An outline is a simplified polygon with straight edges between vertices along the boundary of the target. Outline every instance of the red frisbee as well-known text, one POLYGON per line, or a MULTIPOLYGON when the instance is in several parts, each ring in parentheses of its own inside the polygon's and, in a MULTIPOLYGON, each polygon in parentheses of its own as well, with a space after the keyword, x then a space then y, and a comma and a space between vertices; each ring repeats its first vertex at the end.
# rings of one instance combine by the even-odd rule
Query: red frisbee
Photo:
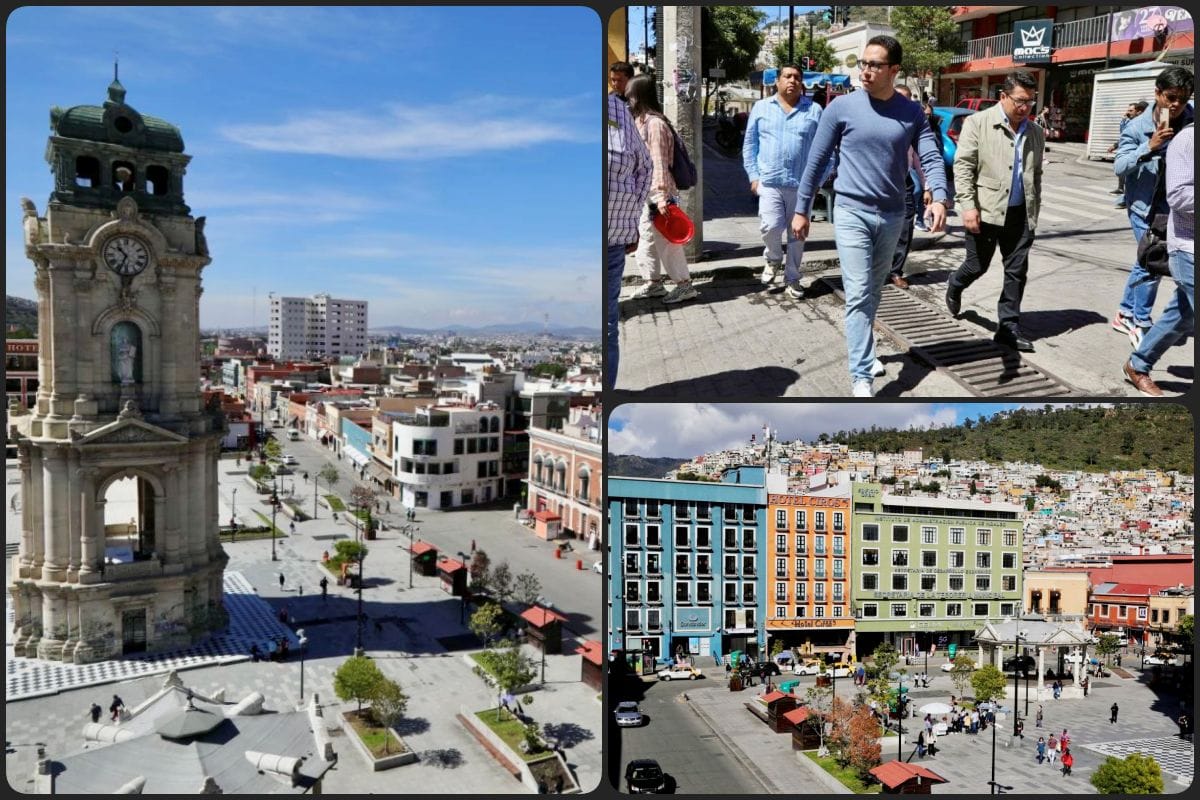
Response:
POLYGON ((686 214, 675 204, 667 204, 665 211, 660 211, 654 219, 654 224, 656 228, 669 242, 677 244, 686 244, 694 237, 694 224, 686 214))

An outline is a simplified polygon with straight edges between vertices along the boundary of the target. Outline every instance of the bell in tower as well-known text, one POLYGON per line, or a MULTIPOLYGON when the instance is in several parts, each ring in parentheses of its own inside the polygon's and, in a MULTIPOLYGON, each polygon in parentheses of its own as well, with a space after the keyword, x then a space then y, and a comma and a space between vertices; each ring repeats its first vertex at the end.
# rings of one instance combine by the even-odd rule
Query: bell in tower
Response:
POLYGON ((194 642, 226 624, 222 595, 225 554, 218 539, 217 460, 224 418, 201 402, 198 316, 202 269, 210 263, 201 219, 193 218, 184 200, 183 179, 189 160, 179 130, 163 119, 140 113, 126 102, 126 91, 115 75, 103 104, 51 109, 47 153, 54 184, 43 217, 31 200, 22 199, 25 250, 34 267, 39 319, 39 390, 32 412, 16 418, 23 501, 20 546, 10 592, 14 602, 15 655, 84 663, 132 652, 169 650, 194 642))

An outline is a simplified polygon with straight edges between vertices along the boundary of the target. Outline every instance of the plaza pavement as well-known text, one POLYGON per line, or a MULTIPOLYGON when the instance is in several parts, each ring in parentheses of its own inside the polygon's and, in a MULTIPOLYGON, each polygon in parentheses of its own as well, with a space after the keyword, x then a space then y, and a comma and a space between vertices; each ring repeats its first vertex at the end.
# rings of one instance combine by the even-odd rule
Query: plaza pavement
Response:
MULTIPOLYGON (((1143 682, 1139 671, 1133 670, 1128 678, 1093 679, 1088 698, 1045 702, 1043 729, 1034 727, 1036 704, 1031 702, 1023 741, 1011 737, 1012 717, 999 714, 996 741, 996 781, 1012 787, 1012 794, 1096 794, 1088 779, 1107 755, 1123 756, 1136 750, 1155 758, 1163 769, 1164 793, 1181 793, 1191 784, 1194 766, 1193 745, 1178 738, 1174 720, 1182 710, 1173 696, 1156 693, 1143 682), (1035 757, 1036 736, 1059 732, 1068 728, 1076 761, 1071 777, 1063 777, 1059 765, 1037 764, 1035 757), (1115 700, 1120 708, 1118 725, 1109 724, 1109 708, 1115 700)), ((762 685, 731 693, 725 686, 723 668, 709 667, 704 670, 707 679, 686 693, 691 707, 738 760, 750 768, 767 790, 773 793, 799 793, 804 786, 819 784, 819 793, 850 793, 807 758, 791 749, 791 735, 774 733, 744 706, 765 689, 762 685)), ((952 734, 938 738, 938 756, 911 760, 928 767, 950 781, 933 787, 933 793, 956 795, 989 793, 992 736, 990 731, 978 735, 952 734)), ((936 670, 944 659, 930 661, 930 688, 909 690, 915 707, 934 701, 947 702, 955 689, 948 674, 936 670)), ((839 679, 836 688, 839 697, 852 698, 857 690, 849 679, 839 679)), ((895 759, 897 742, 894 737, 882 740, 884 761, 895 759)), ((915 747, 906 738, 902 749, 907 760, 915 747)), ((921 717, 906 722, 914 736, 921 717)), ((799 687, 801 697, 813 680, 806 677, 799 687)), ((1019 709, 1025 719, 1023 694, 1019 709)))
MULTIPOLYGON (((779 281, 765 289, 757 279, 763 263, 756 209, 740 161, 704 147, 704 258, 690 266, 701 297, 675 306, 631 298, 643 285, 634 258, 627 259, 621 297, 621 361, 616 387, 623 402, 644 391, 663 398, 709 399, 790 396, 849 396, 842 301, 816 278, 839 275, 831 223, 815 221, 803 255, 805 300, 788 299, 779 281)), ((1119 370, 1131 349, 1127 339, 1110 328, 1135 250, 1126 214, 1113 207, 1111 163, 1081 160, 1082 146, 1053 143, 1046 157, 1042 219, 1033 246, 1020 323, 1038 350, 1021 356, 1088 396, 1135 396, 1119 370)), ((910 295, 945 317, 945 281, 963 260, 963 228, 953 211, 947 234, 916 233, 905 274, 911 284, 910 295)), ((876 335, 877 353, 889 372, 874 383, 879 396, 963 396, 968 392, 947 374, 923 362, 886 335, 876 335)), ((961 321, 982 338, 992 337, 1003 273, 997 254, 988 272, 964 294, 961 321)), ((1169 396, 1189 391, 1194 373, 1193 346, 1186 340, 1166 353, 1152 375, 1169 396)), ((1169 278, 1161 283, 1156 316, 1174 291, 1169 278)))
MULTIPOLYGON (((414 575, 409 589, 407 537, 390 525, 370 547, 365 564, 363 646, 384 672, 398 681, 411 700, 399 732, 421 758, 414 764, 378 773, 368 770, 357 751, 336 730, 333 737, 340 762, 326 777, 324 791, 338 794, 396 792, 489 794, 526 792, 525 788, 502 769, 453 717, 462 708, 481 710, 493 704, 495 696, 463 660, 462 602, 445 594, 437 578, 414 575)), ((301 666, 294 631, 303 628, 309 643, 303 667, 305 698, 318 691, 331 725, 338 710, 352 707, 335 699, 331 675, 358 643, 356 591, 330 580, 327 600, 320 596, 321 556, 339 538, 353 538, 354 530, 344 514, 336 524, 326 508, 318 519, 297 523, 295 535, 276 539, 277 561, 272 561, 270 538, 224 544, 230 560, 227 573, 237 573, 254 603, 269 610, 266 621, 286 609, 293 653, 287 663, 253 662, 229 653, 218 667, 199 658, 161 666, 180 668, 184 683, 205 693, 225 689, 226 699, 236 701, 252 691, 263 692, 267 708, 293 707, 300 702, 301 666)), ((509 559, 515 573, 533 565, 588 590, 559 595, 581 635, 564 634, 563 653, 545 658, 546 684, 524 708, 535 721, 549 725, 584 791, 598 784, 601 772, 602 709, 598 692, 580 682, 581 657, 573 652, 580 638, 598 638, 598 616, 600 576, 552 556, 553 545, 540 541, 514 520, 511 510, 483 510, 458 513, 420 512, 420 538, 438 543, 453 555, 455 542, 468 551, 471 537, 493 552, 493 562, 524 554, 523 561, 509 559)), ((83 748, 81 730, 93 700, 105 707, 115 691, 132 707, 160 687, 163 674, 140 678, 119 669, 91 671, 91 680, 65 685, 57 693, 6 704, 7 771, 11 785, 19 789, 35 767, 36 743, 45 743, 51 757, 83 748)), ((246 467, 221 459, 221 519, 229 518, 232 485, 239 485, 238 516, 248 519, 251 491, 240 478, 246 467)), ((15 512, 10 505, 6 543, 19 540, 19 525, 13 526, 15 512)), ((398 526, 402 511, 384 515, 398 526)), ((15 468, 7 469, 11 499, 15 468)), ((348 494, 349 483, 340 483, 337 493, 348 494)), ((277 525, 286 531, 288 522, 281 515, 277 525)))

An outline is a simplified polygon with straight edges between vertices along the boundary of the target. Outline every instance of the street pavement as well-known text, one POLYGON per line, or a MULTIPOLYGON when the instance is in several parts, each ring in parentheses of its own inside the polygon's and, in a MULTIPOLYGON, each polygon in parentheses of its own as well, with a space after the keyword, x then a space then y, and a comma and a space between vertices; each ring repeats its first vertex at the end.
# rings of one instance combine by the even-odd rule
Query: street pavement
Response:
MULTIPOLYGON (((623 402, 644 391, 663 398, 709 399, 790 396, 848 396, 850 391, 843 327, 843 302, 816 278, 839 275, 831 223, 815 221, 803 255, 805 300, 788 299, 779 282, 767 289, 757 281, 763 262, 755 205, 739 160, 704 146, 704 258, 690 266, 701 297, 672 307, 658 301, 632 299, 643 283, 633 257, 627 261, 621 296, 621 362, 616 387, 623 402)), ((1125 212, 1113 208, 1111 163, 1082 161, 1082 146, 1053 143, 1046 157, 1042 219, 1032 250, 1020 324, 1038 350, 1022 357, 1087 396, 1131 396, 1137 393, 1124 380, 1120 369, 1131 348, 1129 340, 1110 328, 1134 255, 1135 245, 1125 212)), ((945 318, 945 282, 964 257, 963 232, 959 218, 952 213, 947 234, 917 233, 905 271, 911 295, 945 318)), ((876 333, 877 352, 888 374, 874 382, 879 396, 962 396, 969 393, 949 375, 912 356, 897 342, 876 333)), ((988 272, 964 294, 961 321, 984 339, 993 335, 1003 272, 997 254, 988 272)), ((1194 354, 1191 340, 1186 340, 1166 353, 1152 375, 1168 395, 1185 394, 1193 382, 1194 354)), ((1170 279, 1161 283, 1156 315, 1174 292, 1170 279)))
MULTIPOLYGON (((378 773, 368 770, 351 744, 333 732, 340 762, 326 778, 325 791, 339 794, 396 792, 492 794, 525 792, 453 718, 460 709, 477 710, 489 707, 496 698, 461 656, 473 645, 463 623, 464 605, 444 592, 437 577, 409 576, 408 537, 402 531, 404 511, 393 501, 392 511, 381 514, 387 526, 369 546, 364 572, 362 646, 388 676, 397 680, 411 699, 399 732, 421 758, 414 764, 378 773)), ((261 539, 223 544, 231 559, 228 568, 253 601, 270 609, 269 620, 285 610, 294 654, 288 663, 252 662, 227 653, 218 667, 200 658, 164 662, 180 670, 185 683, 204 692, 225 689, 227 699, 237 700, 254 690, 264 693, 267 708, 291 708, 300 702, 302 680, 307 697, 318 691, 330 724, 345 707, 332 693, 332 674, 359 642, 356 591, 330 580, 327 598, 320 596, 321 556, 336 540, 354 538, 354 528, 344 513, 336 523, 325 507, 315 520, 297 523, 295 533, 274 541, 261 539), (302 667, 294 632, 303 628, 309 643, 302 667)), ((584 570, 576 570, 574 560, 553 558, 554 545, 541 541, 516 521, 510 507, 453 512, 418 511, 415 534, 449 554, 470 550, 470 540, 488 551, 493 564, 507 560, 515 573, 531 570, 540 576, 544 595, 570 620, 562 654, 545 658, 545 684, 524 707, 528 715, 551 730, 585 792, 598 784, 601 773, 602 710, 599 693, 580 682, 581 658, 573 649, 582 638, 600 639, 601 576, 588 569, 593 559, 586 551, 568 554, 584 558, 584 570)), ((136 677, 125 671, 92 671, 92 680, 72 683, 55 694, 6 704, 7 773, 11 784, 19 789, 35 767, 35 742, 45 743, 51 756, 82 749, 81 731, 89 705, 117 692, 130 708, 161 686, 162 676, 136 677)), ((220 460, 219 518, 225 523, 234 511, 233 487, 237 487, 236 514, 249 525, 258 521, 251 508, 269 514, 269 508, 244 480, 246 464, 220 460)), ((298 455, 297 474, 281 478, 281 492, 292 488, 311 511, 311 484, 303 485, 301 470, 314 474, 327 460, 341 467, 344 475, 333 490, 346 498, 355 479, 348 467, 313 442, 285 442, 285 449, 298 455)), ((10 504, 6 538, 9 549, 19 537, 16 512, 10 504)), ((18 473, 9 465, 9 501, 17 492, 11 481, 18 473)), ((278 526, 288 531, 287 517, 278 516, 278 526)))
MULTIPOLYGON (((1122 676, 1093 681, 1088 698, 1044 702, 1043 729, 1034 726, 1037 703, 1030 703, 1024 742, 1011 736, 1012 716, 1000 715, 995 748, 996 780, 1019 794, 1095 794, 1088 778, 1107 755, 1123 756, 1136 750, 1156 758, 1162 768, 1166 793, 1182 793, 1192 780, 1194 758, 1191 743, 1180 740, 1173 720, 1183 711, 1176 697, 1149 688, 1140 670, 1134 669, 1122 676), (1063 776, 1058 766, 1038 765, 1034 756, 1037 736, 1060 732, 1068 728, 1076 761, 1071 777, 1063 776), (1115 700, 1120 708, 1118 725, 1109 724, 1109 708, 1115 700)), ((744 706, 766 690, 761 684, 735 693, 726 688, 723 668, 708 667, 702 680, 681 684, 673 694, 683 697, 707 728, 706 746, 718 745, 755 779, 743 792, 793 793, 798 786, 818 786, 817 793, 845 793, 807 758, 791 750, 790 735, 774 733, 744 706)), ((992 731, 982 735, 952 734, 938 738, 939 755, 920 759, 913 755, 914 743, 889 737, 882 740, 884 760, 895 760, 898 743, 905 758, 921 763, 950 781, 933 787, 934 794, 988 794, 992 763, 992 731)), ((949 675, 938 670, 944 658, 930 659, 930 686, 908 692, 916 708, 933 701, 948 702, 951 694, 957 694, 949 675)), ((639 740, 637 752, 622 757, 657 757, 669 773, 678 746, 659 728, 656 736, 639 740)), ((858 690, 849 678, 836 681, 837 695, 850 700, 858 690)), ((731 793, 727 790, 708 789, 708 781, 689 781, 696 793, 731 793)), ((801 677, 800 696, 815 679, 801 677)), ((728 764, 728 760, 708 757, 707 763, 728 764)), ((1018 708, 1025 719, 1023 693, 1018 708)), ((918 719, 905 723, 913 731, 918 719)), ((913 674, 918 668, 916 664, 906 668, 913 674)), ((652 717, 648 731, 657 724, 652 717)), ((657 693, 657 686, 646 697, 657 693)))

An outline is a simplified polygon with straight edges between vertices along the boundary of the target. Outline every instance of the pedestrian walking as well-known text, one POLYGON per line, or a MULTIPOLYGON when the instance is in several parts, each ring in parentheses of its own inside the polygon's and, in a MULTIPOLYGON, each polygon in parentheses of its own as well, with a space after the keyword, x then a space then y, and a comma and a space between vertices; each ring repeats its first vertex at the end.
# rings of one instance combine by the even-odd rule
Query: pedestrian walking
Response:
POLYGON ((92 702, 89 712, 93 723, 98 723, 103 710, 99 704, 92 702))
POLYGON ((1018 719, 1015 723, 1014 727, 1015 735, 1019 738, 1023 740, 1024 738, 1023 731, 1024 723, 1022 720, 1018 719))
MULTIPOLYGON (((905 177, 905 213, 888 278, 889 282, 901 290, 909 289, 909 282, 903 276, 904 268, 910 251, 915 229, 928 230, 922 218, 924 208, 932 199, 931 193, 925 188, 925 180, 919 157, 915 149, 910 147, 908 151, 908 170, 905 177)), ((894 91, 912 100, 911 91, 907 86, 897 85, 894 91)), ((930 122, 930 115, 926 113, 926 120, 930 122)))
POLYGON ((917 744, 917 750, 918 756, 923 758, 926 753, 926 747, 927 737, 926 730, 922 729, 918 735, 917 744))
POLYGON ((124 702, 118 695, 114 694, 109 709, 112 721, 117 721, 121 711, 125 706, 124 702))
POLYGON ((1179 738, 1186 740, 1189 720, 1186 714, 1181 714, 1176 723, 1179 728, 1179 738))
POLYGON ((648 75, 637 75, 628 82, 625 94, 637 130, 649 151, 652 169, 648 196, 638 223, 638 244, 634 258, 646 284, 636 296, 640 298, 661 298, 662 302, 669 305, 697 298, 699 294, 693 285, 682 244, 669 241, 653 223, 659 213, 667 213, 668 205, 677 205, 679 192, 671 168, 678 142, 673 129, 663 114, 654 78, 648 75), (667 277, 676 285, 669 291, 663 286, 667 277))
POLYGON ((1062 732, 1059 737, 1060 744, 1060 748, 1064 750, 1069 746, 1070 738, 1067 729, 1064 728, 1062 732))
POLYGON ((845 320, 848 363, 853 397, 873 397, 873 380, 885 373, 876 353, 873 325, 905 215, 904 190, 909 148, 916 147, 932 194, 931 230, 943 230, 947 201, 945 166, 921 106, 897 93, 894 88, 904 52, 896 38, 881 35, 870 38, 858 63, 863 90, 843 96, 823 111, 797 196, 792 226, 796 239, 807 240, 813 199, 837 150, 836 205, 833 221, 845 296, 845 320))
POLYGON ((1089 685, 1090 681, 1088 677, 1085 676, 1081 681, 1081 685, 1085 699, 1088 695, 1089 691, 1089 685))
POLYGON ((323 576, 320 581, 319 584, 321 591, 322 601, 327 600, 328 582, 327 577, 323 576))
POLYGON ((1166 233, 1168 267, 1176 285, 1175 291, 1156 323, 1145 335, 1124 367, 1126 378, 1144 395, 1161 396, 1162 392, 1148 374, 1167 349, 1195 331, 1194 286, 1194 127, 1190 122, 1168 146, 1165 161, 1165 178, 1161 183, 1161 192, 1170 207, 1166 233))
POLYGON ((281 592, 284 590, 285 582, 285 576, 281 571, 278 575, 278 581, 281 592))
POLYGON ((971 713, 970 732, 971 734, 975 734, 978 732, 980 723, 980 717, 977 709, 973 709, 971 713))
POLYGON ((1117 724, 1119 710, 1118 703, 1114 702, 1110 708, 1110 724, 1117 724))
MULTIPOLYGON (((1123 132, 1130 121, 1139 116, 1148 106, 1148 101, 1139 101, 1129 105, 1120 122, 1119 133, 1123 132)), ((1117 178, 1118 183, 1115 189, 1110 191, 1110 194, 1119 195, 1113 206, 1119 209, 1125 209, 1127 205, 1125 197, 1125 176, 1118 173, 1117 178)), ((1108 153, 1115 154, 1119 145, 1119 135, 1118 140, 1109 148, 1108 153)))
POLYGON ((1047 741, 1047 756, 1048 762, 1052 765, 1056 759, 1058 752, 1059 743, 1054 734, 1051 734, 1047 741))
POLYGON ((802 299, 804 295, 800 282, 804 242, 796 238, 790 228, 791 217, 796 213, 796 195, 823 107, 805 95, 802 70, 795 65, 787 63, 778 70, 776 82, 778 92, 755 103, 749 115, 743 146, 743 165, 750 182, 750 191, 758 197, 759 228, 763 243, 765 264, 761 276, 762 284, 770 285, 782 270, 787 294, 794 299, 802 299))
POLYGON ((296 527, 294 521, 291 521, 289 525, 290 534, 295 536, 295 531, 296 527))
MULTIPOLYGON (((1167 66, 1156 76, 1154 103, 1122 129, 1114 163, 1114 174, 1124 177, 1126 209, 1135 241, 1140 243, 1156 216, 1169 213, 1169 201, 1158 194, 1157 189, 1167 147, 1185 126, 1193 121, 1194 113, 1189 103, 1194 83, 1192 72, 1181 66, 1167 66)), ((1160 280, 1135 260, 1126 283, 1117 313, 1110 327, 1128 336, 1134 348, 1138 348, 1153 325, 1152 313, 1160 280)))
POLYGON ((1074 758, 1070 750, 1064 748, 1061 759, 1062 767, 1062 773, 1064 777, 1071 775, 1071 771, 1074 763, 1074 758))
POLYGON ((1039 765, 1043 763, 1046 757, 1047 744, 1045 738, 1041 736, 1039 736, 1036 746, 1036 760, 1039 765))
POLYGON ((1036 727, 1041 728, 1043 723, 1043 707, 1039 704, 1036 714, 1036 727))
POLYGON ((297 586, 298 595, 302 597, 304 593, 302 583, 297 586))
POLYGON ((476 550, 476 540, 472 538, 470 545, 470 554, 474 554, 476 550))
POLYGON ((1028 258, 1039 216, 1045 135, 1042 129, 1028 119, 1036 97, 1038 79, 1025 70, 1017 70, 1006 76, 999 104, 965 118, 954 160, 954 180, 966 235, 964 263, 949 277, 945 300, 949 312, 956 317, 960 314, 962 293, 986 272, 998 246, 1005 272, 997 310, 996 342, 1022 352, 1034 352, 1034 344, 1020 331, 1020 311, 1028 270, 1028 258))

